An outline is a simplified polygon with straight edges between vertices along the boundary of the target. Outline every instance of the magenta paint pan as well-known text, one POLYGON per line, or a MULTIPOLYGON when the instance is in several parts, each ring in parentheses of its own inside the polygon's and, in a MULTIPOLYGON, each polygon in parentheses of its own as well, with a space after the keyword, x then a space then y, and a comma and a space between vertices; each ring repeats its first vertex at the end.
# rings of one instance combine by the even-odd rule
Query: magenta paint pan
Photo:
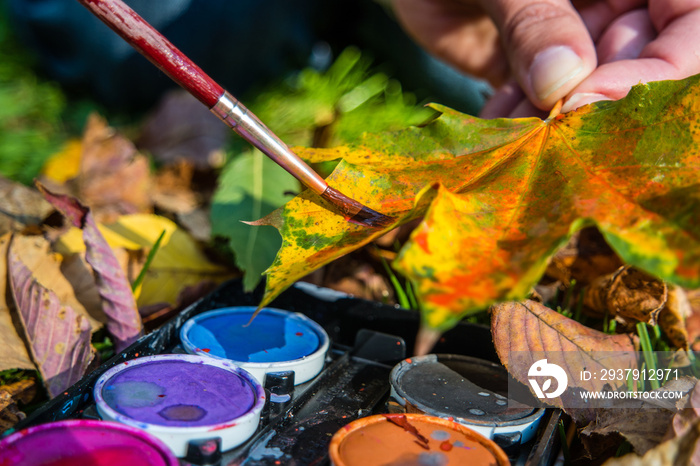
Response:
POLYGON ((180 336, 184 348, 190 353, 231 361, 250 372, 263 384, 266 373, 288 371, 295 371, 295 385, 313 379, 322 370, 329 347, 329 337, 321 326, 302 314, 271 308, 264 308, 251 320, 257 308, 249 306, 224 308, 205 312, 190 319, 181 327, 180 336))
POLYGON ((110 466, 117 465, 140 466, 178 466, 178 460, 164 443, 144 431, 118 423, 90 420, 65 420, 31 427, 15 433, 0 441, 0 466, 110 466))
POLYGON ((94 396, 98 412, 103 419, 116 421, 142 429, 159 438, 179 457, 185 457, 188 441, 221 437, 223 450, 234 448, 247 440, 256 430, 265 401, 265 393, 259 382, 248 372, 227 361, 193 355, 165 354, 139 358, 124 362, 110 369, 99 378, 94 388, 94 396))

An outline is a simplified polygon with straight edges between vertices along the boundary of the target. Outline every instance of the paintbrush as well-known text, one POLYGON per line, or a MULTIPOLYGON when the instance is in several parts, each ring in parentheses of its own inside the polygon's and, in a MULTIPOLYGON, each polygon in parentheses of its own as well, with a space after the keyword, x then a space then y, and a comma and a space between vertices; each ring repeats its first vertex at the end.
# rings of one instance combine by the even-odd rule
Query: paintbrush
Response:
POLYGON ((302 160, 251 112, 228 92, 219 85, 163 36, 134 11, 120 0, 77 0, 168 76, 204 104, 220 119, 246 140, 260 150, 310 189, 332 204, 343 215, 351 222, 370 227, 384 227, 389 225, 394 219, 369 208, 329 186, 326 181, 302 160))

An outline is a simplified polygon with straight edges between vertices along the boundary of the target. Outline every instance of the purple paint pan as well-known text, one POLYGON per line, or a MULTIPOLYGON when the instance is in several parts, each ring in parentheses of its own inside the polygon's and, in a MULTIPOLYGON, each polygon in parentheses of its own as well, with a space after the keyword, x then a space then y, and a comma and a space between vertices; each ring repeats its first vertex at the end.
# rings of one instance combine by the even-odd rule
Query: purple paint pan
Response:
POLYGON ((200 314, 188 320, 180 329, 180 337, 183 347, 190 353, 220 359, 228 360, 250 372, 263 384, 265 375, 272 372, 295 371, 295 385, 314 379, 322 370, 330 343, 328 335, 320 325, 302 314, 271 308, 262 308, 251 322, 257 308, 249 306, 242 306, 217 309, 200 314))
POLYGON ((145 430, 163 441, 179 457, 185 457, 188 441, 221 437, 223 450, 234 448, 248 439, 256 430, 265 401, 265 395, 262 387, 251 374, 230 362, 192 355, 166 354, 139 358, 122 363, 105 372, 98 380, 93 391, 98 412, 103 419, 112 420, 145 430))
POLYGON ((126 425, 111 422, 88 420, 65 420, 31 427, 13 434, 0 441, 0 466, 73 466, 77 465, 102 466, 111 466, 117 464, 133 466, 178 466, 178 460, 163 442, 143 431, 126 425))

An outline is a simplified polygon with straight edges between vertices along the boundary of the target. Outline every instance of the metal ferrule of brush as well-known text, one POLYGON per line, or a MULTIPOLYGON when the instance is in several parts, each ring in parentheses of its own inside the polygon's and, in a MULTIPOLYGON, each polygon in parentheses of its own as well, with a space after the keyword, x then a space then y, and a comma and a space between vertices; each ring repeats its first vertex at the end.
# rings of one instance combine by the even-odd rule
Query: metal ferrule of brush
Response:
POLYGON ((324 179, 295 154, 265 125, 251 112, 228 92, 224 93, 210 110, 214 114, 242 137, 269 157, 305 185, 317 193, 322 194, 328 186, 324 179))

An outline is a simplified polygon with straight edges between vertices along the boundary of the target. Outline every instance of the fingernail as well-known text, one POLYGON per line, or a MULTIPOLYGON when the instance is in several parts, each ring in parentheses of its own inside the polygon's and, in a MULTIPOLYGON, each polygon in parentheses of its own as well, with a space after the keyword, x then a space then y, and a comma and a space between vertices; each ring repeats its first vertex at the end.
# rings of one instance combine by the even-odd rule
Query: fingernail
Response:
POLYGON ((596 93, 576 93, 569 98, 564 104, 561 109, 561 113, 566 113, 574 110, 582 106, 595 102, 606 100, 611 100, 610 98, 602 94, 596 93))
POLYGON ((572 49, 566 46, 555 46, 547 49, 536 55, 530 69, 530 77, 532 88, 537 97, 542 100, 546 99, 570 80, 582 71, 583 67, 583 61, 572 49))

